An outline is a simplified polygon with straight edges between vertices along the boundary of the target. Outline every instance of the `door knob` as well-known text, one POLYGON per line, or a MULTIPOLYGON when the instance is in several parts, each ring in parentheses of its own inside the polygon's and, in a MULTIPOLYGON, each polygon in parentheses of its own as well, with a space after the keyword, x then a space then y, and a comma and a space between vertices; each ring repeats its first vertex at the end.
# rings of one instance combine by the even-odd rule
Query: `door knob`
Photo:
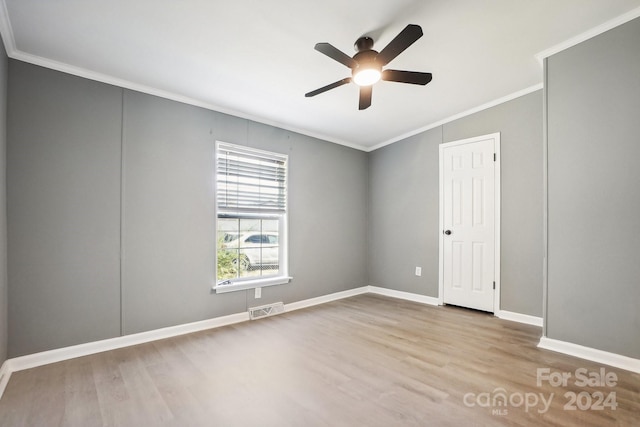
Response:
POLYGON ((445 230, 444 233, 446 235, 451 235, 452 233, 452 231, 450 230, 445 230))

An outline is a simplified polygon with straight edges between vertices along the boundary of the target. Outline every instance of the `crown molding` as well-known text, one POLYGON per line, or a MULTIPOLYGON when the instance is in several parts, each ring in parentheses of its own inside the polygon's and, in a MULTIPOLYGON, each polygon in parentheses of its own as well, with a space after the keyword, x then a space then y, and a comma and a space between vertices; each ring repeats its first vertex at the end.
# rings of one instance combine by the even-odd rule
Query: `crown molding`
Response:
POLYGON ((285 124, 220 106, 215 104, 209 103, 173 92, 118 78, 90 70, 34 55, 28 54, 19 50, 15 49, 14 45, 5 42, 5 46, 10 45, 7 49, 7 54, 10 58, 68 74, 111 85, 190 105, 225 114, 285 130, 362 151, 366 151, 366 147, 347 141, 335 138, 322 134, 296 128, 285 124))
POLYGON ((16 47, 15 40, 11 24, 9 18, 7 6, 5 0, 0 0, 0 34, 2 37, 7 55, 10 57, 17 50, 16 47))
POLYGON ((5 47, 6 53, 9 58, 99 82, 167 99, 244 119, 278 128, 303 135, 366 152, 367 147, 348 141, 326 135, 297 128, 285 124, 220 106, 176 93, 108 75, 24 52, 17 48, 5 0, 0 0, 0 31, 5 47))
POLYGON ((542 67, 544 59, 601 34, 630 21, 636 18, 640 17, 640 6, 626 13, 597 26, 589 30, 536 54, 535 57, 542 67))
MULTIPOLYGON (((539 83, 454 115, 416 129, 379 143, 370 147, 327 135, 298 128, 285 124, 206 102, 169 91, 118 78, 79 67, 23 52, 17 48, 5 0, 0 0, 0 31, 8 57, 25 62, 73 75, 175 101, 267 125, 339 145, 366 152, 371 152, 383 147, 416 135, 445 124, 528 94, 541 89, 543 84, 539 83)), ((595 27, 564 42, 538 53, 534 56, 541 64, 545 58, 575 45, 636 18, 640 16, 640 6, 624 14, 595 27)))
POLYGON ((534 85, 512 93, 505 96, 486 103, 433 123, 401 135, 386 141, 367 149, 370 152, 391 144, 416 135, 459 119, 507 102, 531 93, 543 89, 543 83, 539 83, 534 85))

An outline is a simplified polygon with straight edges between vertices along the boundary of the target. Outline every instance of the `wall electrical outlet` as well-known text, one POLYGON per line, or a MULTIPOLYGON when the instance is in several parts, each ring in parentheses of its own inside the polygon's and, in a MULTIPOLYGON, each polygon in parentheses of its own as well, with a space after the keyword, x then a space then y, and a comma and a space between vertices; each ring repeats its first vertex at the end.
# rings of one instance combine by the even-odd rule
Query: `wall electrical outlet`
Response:
POLYGON ((255 288, 255 293, 254 297, 257 299, 261 298, 261 288, 255 288))
POLYGON ((417 276, 421 276, 422 269, 420 268, 422 267, 416 267, 415 270, 415 275, 417 276))

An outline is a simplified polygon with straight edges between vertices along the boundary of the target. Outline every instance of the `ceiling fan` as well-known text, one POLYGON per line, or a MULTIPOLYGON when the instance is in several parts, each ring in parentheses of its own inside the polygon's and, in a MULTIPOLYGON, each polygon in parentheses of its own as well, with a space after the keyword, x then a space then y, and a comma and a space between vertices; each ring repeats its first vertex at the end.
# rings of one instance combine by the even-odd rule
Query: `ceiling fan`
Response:
POLYGON ((372 49, 375 40, 365 36, 358 39, 355 44, 357 52, 352 58, 328 43, 317 43, 314 49, 352 69, 352 77, 348 77, 307 93, 304 97, 312 97, 345 84, 353 82, 360 86, 359 103, 359 110, 363 110, 371 106, 372 92, 372 85, 380 80, 421 85, 425 85, 432 80, 432 74, 420 72, 385 69, 381 69, 424 35, 420 26, 411 24, 406 26, 382 51, 378 52, 372 49))

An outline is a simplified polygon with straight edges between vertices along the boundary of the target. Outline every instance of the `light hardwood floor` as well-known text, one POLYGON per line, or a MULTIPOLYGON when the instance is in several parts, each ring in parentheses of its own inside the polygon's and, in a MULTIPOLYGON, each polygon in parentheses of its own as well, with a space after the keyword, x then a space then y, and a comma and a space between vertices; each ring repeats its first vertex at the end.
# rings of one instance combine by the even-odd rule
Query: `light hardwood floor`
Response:
POLYGON ((0 426, 305 426, 531 426, 640 426, 640 375, 536 348, 541 328, 501 320, 487 314, 454 307, 435 307, 368 294, 254 321, 107 352, 14 373, 0 402, 0 426), (616 387, 582 387, 576 383, 575 370, 582 367, 591 375, 602 369, 617 376, 616 387), (548 369, 552 374, 571 373, 567 386, 537 385, 537 368, 548 369), (615 395, 617 409, 579 409, 578 404, 597 403, 599 393, 615 395), (573 410, 564 409, 569 400, 564 393, 583 393, 573 410), (502 407, 491 400, 502 388, 509 401, 502 407), (534 396, 552 402, 546 412, 540 399, 534 407, 534 396))

